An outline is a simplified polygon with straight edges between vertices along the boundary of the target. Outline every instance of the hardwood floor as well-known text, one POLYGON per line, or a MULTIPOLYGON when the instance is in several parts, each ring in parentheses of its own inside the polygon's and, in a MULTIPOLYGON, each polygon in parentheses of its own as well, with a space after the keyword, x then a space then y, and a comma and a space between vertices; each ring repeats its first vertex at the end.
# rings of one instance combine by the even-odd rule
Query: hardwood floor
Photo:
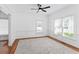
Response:
POLYGON ((54 40, 59 43, 63 44, 65 46, 69 47, 69 48, 74 50, 78 52, 79 52, 79 48, 76 47, 66 43, 55 38, 50 36, 47 36, 51 39, 54 40))
POLYGON ((6 40, 1 40, 0 42, 3 43, 2 47, 0 47, 0 54, 9 54, 9 52, 8 41, 6 40))
POLYGON ((44 38, 35 38, 31 39, 19 40, 18 46, 15 52, 15 54, 78 54, 78 52, 60 43, 47 37, 42 37, 44 38))
MULTIPOLYGON (((29 39, 42 38, 44 38, 42 37, 33 37, 31 38, 20 38, 15 40, 12 46, 13 47, 9 47, 8 45, 8 41, 7 40, 1 41, 0 42, 4 42, 3 46, 4 47, 0 48, 0 54, 14 54, 18 45, 19 40, 29 39)), ((48 37, 48 38, 52 39, 57 42, 60 43, 65 46, 78 52, 79 52, 79 48, 78 48, 66 43, 56 39, 56 38, 49 36, 44 36, 44 37, 48 37)))
POLYGON ((19 40, 15 40, 15 41, 12 46, 13 47, 9 47, 10 51, 10 54, 14 54, 15 51, 18 45, 19 40))
POLYGON ((10 53, 10 54, 14 54, 16 49, 18 45, 19 40, 23 40, 28 39, 40 38, 46 37, 48 36, 42 36, 40 37, 36 37, 24 38, 19 38, 15 40, 12 46, 13 47, 9 47, 10 53))
MULTIPOLYGON (((79 52, 79 48, 73 46, 64 42, 60 41, 55 38, 49 36, 45 36, 47 37, 54 40, 55 41, 59 43, 60 43, 65 46, 78 52, 79 52)), ((19 40, 30 39, 40 38, 42 37, 35 37, 31 38, 25 38, 21 39, 23 38, 16 40, 15 41, 12 46, 11 48, 10 46, 10 54, 14 54, 16 49, 18 45, 19 40)))

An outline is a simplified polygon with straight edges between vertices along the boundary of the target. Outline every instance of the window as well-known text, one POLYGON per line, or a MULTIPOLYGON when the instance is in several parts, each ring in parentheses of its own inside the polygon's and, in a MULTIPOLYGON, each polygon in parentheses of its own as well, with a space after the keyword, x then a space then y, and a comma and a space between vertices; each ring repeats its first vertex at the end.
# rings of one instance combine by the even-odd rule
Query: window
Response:
POLYGON ((0 19, 0 35, 8 35, 8 20, 2 19, 0 19))
POLYGON ((56 21, 55 19, 55 28, 54 26, 55 30, 54 28, 55 32, 54 30, 55 34, 62 34, 62 20, 61 19, 57 19, 56 21))
POLYGON ((74 25, 73 21, 74 23, 73 18, 72 16, 68 17, 65 17, 63 20, 63 36, 73 36, 74 34, 74 25))
POLYGON ((37 21, 36 28, 37 33, 38 32, 42 32, 43 28, 42 25, 42 21, 37 21))
POLYGON ((58 35, 60 34, 64 36, 73 36, 74 34, 74 25, 73 16, 67 16, 69 17, 65 17, 60 19, 56 19, 55 22, 54 27, 55 29, 54 30, 55 34, 59 34, 58 35))

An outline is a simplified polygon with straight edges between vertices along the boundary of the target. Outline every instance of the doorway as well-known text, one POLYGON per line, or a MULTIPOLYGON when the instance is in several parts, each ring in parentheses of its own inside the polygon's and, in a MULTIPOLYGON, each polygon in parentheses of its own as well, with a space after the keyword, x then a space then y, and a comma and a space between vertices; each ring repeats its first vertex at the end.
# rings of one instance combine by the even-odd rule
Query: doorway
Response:
POLYGON ((1 10, 0 11, 0 54, 8 54, 9 52, 8 42, 9 38, 8 40, 9 34, 9 14, 7 14, 1 10))

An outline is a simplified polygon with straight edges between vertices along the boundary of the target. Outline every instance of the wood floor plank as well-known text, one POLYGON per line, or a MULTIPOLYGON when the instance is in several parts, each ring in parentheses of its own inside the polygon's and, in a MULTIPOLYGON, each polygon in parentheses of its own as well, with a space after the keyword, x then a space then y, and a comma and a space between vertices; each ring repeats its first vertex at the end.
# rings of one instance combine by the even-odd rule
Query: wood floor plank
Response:
POLYGON ((19 40, 15 40, 12 46, 13 47, 9 47, 10 49, 10 54, 14 54, 16 49, 18 45, 19 40))
POLYGON ((0 54, 9 54, 9 49, 8 44, 8 40, 0 40, 0 42, 2 42, 3 43, 1 48, 0 49, 0 54))
POLYGON ((55 38, 50 36, 47 36, 51 39, 54 40, 59 43, 63 44, 63 45, 68 47, 78 52, 79 52, 79 48, 76 47, 67 43, 66 43, 55 38))

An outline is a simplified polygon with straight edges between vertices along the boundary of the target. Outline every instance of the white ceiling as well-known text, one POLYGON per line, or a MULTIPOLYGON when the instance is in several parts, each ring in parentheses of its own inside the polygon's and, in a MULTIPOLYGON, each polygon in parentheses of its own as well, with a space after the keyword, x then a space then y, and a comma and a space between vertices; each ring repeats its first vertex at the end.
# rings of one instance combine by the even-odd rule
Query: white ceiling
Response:
MULTIPOLYGON (((8 4, 4 6, 12 13, 36 13, 36 10, 31 10, 31 8, 37 8, 37 5, 35 4, 8 4)), ((45 9, 48 11, 46 13, 41 11, 39 13, 45 14, 49 14, 57 11, 61 9, 66 7, 67 5, 68 7, 68 4, 42 4, 42 6, 49 6, 50 5, 52 7, 48 9, 45 9)))

